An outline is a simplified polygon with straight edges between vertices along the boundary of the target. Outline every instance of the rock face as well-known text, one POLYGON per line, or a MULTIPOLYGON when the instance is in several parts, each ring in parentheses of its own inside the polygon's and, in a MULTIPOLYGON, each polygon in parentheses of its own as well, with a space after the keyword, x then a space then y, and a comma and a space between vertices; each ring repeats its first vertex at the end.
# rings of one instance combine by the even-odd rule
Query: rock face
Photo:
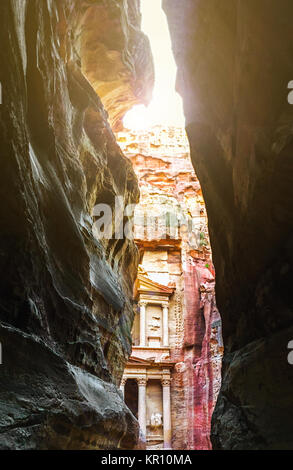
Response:
MULTIPOLYGON (((99 10, 108 19, 105 28, 113 21, 116 29, 115 43, 124 38, 120 54, 127 57, 122 88, 127 84, 130 103, 142 97, 149 84, 144 85, 138 71, 143 63, 151 60, 147 42, 143 39, 136 45, 135 35, 140 35, 137 20, 135 34, 131 22, 138 2, 130 1, 8 0, 0 4, 0 13, 3 25, 1 32, 1 66, 2 103, 0 107, 0 126, 2 162, 0 176, 1 197, 0 214, 0 262, 2 277, 0 292, 1 311, 0 338, 2 349, 0 404, 0 449, 66 449, 132 448, 137 444, 138 426, 136 421, 125 405, 117 388, 126 361, 131 351, 132 289, 137 267, 137 250, 133 242, 128 240, 97 240, 93 238, 91 213, 94 205, 101 202, 114 206, 115 195, 122 196, 124 204, 138 202, 138 184, 131 165, 118 146, 107 120, 107 115, 100 99, 82 72, 81 61, 90 75, 90 60, 82 54, 92 30, 91 19, 87 30, 87 20, 99 10)), ((98 24, 99 38, 91 38, 89 53, 93 61, 95 49, 99 50, 103 35, 103 26, 98 24)), ((103 62, 96 64, 90 78, 99 80, 103 62)), ((115 65, 115 56, 106 37, 109 55, 115 65)))
MULTIPOLYGON (((188 143, 184 129, 157 126, 147 131, 125 132, 118 133, 118 141, 124 152, 131 160, 139 182, 141 197, 135 211, 135 238, 140 250, 141 265, 146 275, 153 281, 175 289, 169 301, 169 335, 170 355, 169 359, 173 364, 171 377, 172 449, 195 449, 199 450, 211 448, 210 435, 211 418, 221 383, 221 363, 223 350, 221 332, 221 319, 215 303, 215 288, 214 272, 208 235, 206 213, 200 185, 191 163, 188 143)), ((137 351, 134 347, 132 354, 136 355, 137 351)))
POLYGON ((225 351, 221 390, 213 418, 212 437, 214 449, 293 449, 293 435, 291 419, 293 408, 293 369, 287 362, 288 342, 293 339, 291 286, 293 279, 293 246, 292 242, 293 200, 292 127, 293 107, 288 104, 288 82, 293 79, 293 65, 292 56, 293 34, 292 25, 293 3, 287 0, 276 1, 256 0, 231 1, 203 0, 164 0, 164 8, 168 17, 178 69, 178 88, 184 99, 187 131, 191 147, 192 159, 203 190, 209 221, 209 228, 216 274, 217 303, 222 316, 225 351))
MULTIPOLYGON (((181 361, 176 365, 178 393, 182 395, 181 386, 187 396, 186 403, 186 419, 184 423, 187 432, 186 449, 211 450, 210 436, 211 430, 211 420, 221 384, 221 369, 223 349, 221 329, 221 318, 215 302, 215 281, 203 258, 193 256, 188 262, 184 272, 185 288, 185 299, 184 338, 181 353, 181 361), (182 360, 185 365, 182 367, 182 360)), ((178 435, 182 432, 179 426, 178 435)))
POLYGON ((122 128, 121 120, 127 110, 139 102, 147 104, 151 97, 154 81, 154 67, 148 38, 140 31, 141 17, 138 0, 119 1, 115 0, 105 0, 88 5, 82 19, 78 24, 78 31, 79 37, 78 46, 80 53, 82 68, 85 74, 102 101, 109 114, 111 126, 116 131, 122 128))

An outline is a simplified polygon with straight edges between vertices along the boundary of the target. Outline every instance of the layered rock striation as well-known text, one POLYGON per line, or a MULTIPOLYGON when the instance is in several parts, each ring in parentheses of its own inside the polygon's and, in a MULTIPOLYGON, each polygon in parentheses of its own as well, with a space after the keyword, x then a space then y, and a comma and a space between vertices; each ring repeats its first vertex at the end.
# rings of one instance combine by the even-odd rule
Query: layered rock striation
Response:
POLYGON ((293 108, 288 102, 288 84, 293 78, 292 44, 293 34, 291 19, 293 12, 292 2, 285 0, 279 2, 260 0, 231 1, 201 0, 164 0, 163 4, 168 17, 178 71, 177 87, 184 99, 187 131, 191 147, 192 160, 201 184, 209 218, 209 229, 216 273, 216 286, 217 302, 222 318, 225 351, 221 390, 213 418, 212 437, 214 449, 292 449, 293 370, 287 359, 289 341, 293 339, 292 318, 293 307, 290 292, 293 279, 292 211, 293 145, 292 132, 293 108))
MULTIPOLYGON (((137 267, 137 250, 132 240, 94 239, 92 210, 100 202, 109 204, 115 213, 114 198, 119 194, 125 204, 137 202, 139 194, 137 180, 130 163, 118 146, 107 119, 107 113, 101 101, 107 94, 100 86, 93 88, 89 80, 98 82, 103 74, 108 76, 108 66, 103 55, 108 56, 124 76, 119 83, 119 72, 111 86, 127 90, 122 109, 136 101, 147 99, 147 90, 152 81, 152 66, 148 44, 140 32, 136 1, 8 0, 0 4, 0 13, 3 26, 1 30, 1 79, 0 131, 2 162, 0 176, 1 199, 0 210, 0 263, 2 278, 0 289, 0 339, 2 350, 2 363, 0 367, 0 449, 65 449, 134 448, 138 438, 138 423, 125 405, 117 388, 131 349, 131 327, 133 318, 132 289, 137 267), (99 16, 108 19, 96 25, 96 36, 92 36, 93 20, 99 16), (140 71, 143 64, 150 69, 149 80, 144 81, 140 71), (112 45, 107 27, 115 28, 112 45), (115 49, 121 38, 122 44, 118 54, 115 49)), ((113 108, 119 94, 113 91, 111 102, 113 108)), ((122 214, 115 214, 122 224, 122 214)))
POLYGON ((88 5, 81 20, 78 24, 78 35, 79 39, 77 43, 80 53, 82 69, 95 90, 100 97, 109 114, 109 119, 112 129, 117 130, 124 128, 121 121, 126 111, 138 103, 148 104, 151 97, 154 81, 154 67, 148 38, 141 31, 141 15, 138 0, 109 1, 104 0, 88 5))

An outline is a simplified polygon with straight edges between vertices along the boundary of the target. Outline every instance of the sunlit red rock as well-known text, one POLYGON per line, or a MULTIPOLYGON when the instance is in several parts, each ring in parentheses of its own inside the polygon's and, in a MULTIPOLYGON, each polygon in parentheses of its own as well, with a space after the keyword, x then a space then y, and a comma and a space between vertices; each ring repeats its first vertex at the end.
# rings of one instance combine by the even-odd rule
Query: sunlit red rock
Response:
POLYGON ((138 0, 127 0, 123 2, 115 0, 101 2, 91 2, 79 17, 76 31, 79 36, 76 44, 81 58, 81 64, 83 72, 101 99, 109 115, 109 120, 112 128, 117 130, 121 125, 121 121, 126 111, 136 104, 142 103, 146 104, 150 101, 154 80, 154 73, 152 57, 148 39, 141 31, 141 17, 138 0))
POLYGON ((142 267, 149 278, 159 283, 176 289, 170 300, 169 313, 169 324, 171 353, 170 360, 174 362, 171 386, 172 433, 172 449, 211 449, 210 434, 211 418, 220 386, 221 361, 223 349, 221 335, 221 319, 215 303, 215 289, 214 272, 208 235, 205 207, 199 182, 192 166, 189 153, 189 147, 184 130, 179 128, 166 128, 158 126, 144 131, 127 131, 118 133, 118 141, 125 154, 130 158, 139 181, 141 195, 140 202, 135 211, 135 238, 140 251, 142 267), (188 237, 187 226, 167 227, 163 222, 165 218, 155 219, 166 212, 195 221, 193 237, 188 237))

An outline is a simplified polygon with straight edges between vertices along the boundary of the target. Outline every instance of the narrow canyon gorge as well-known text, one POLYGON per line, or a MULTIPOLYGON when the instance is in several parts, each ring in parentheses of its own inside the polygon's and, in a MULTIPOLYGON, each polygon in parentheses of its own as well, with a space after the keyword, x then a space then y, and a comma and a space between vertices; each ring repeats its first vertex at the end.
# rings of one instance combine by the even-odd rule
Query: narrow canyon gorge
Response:
MULTIPOLYGON (((157 0, 169 28, 173 53, 178 68, 176 87, 182 97, 186 126, 160 124, 138 129, 125 126, 125 116, 130 109, 151 103, 156 80, 154 52, 142 26, 142 7, 148 0, 1 0, 0 13, 2 19, 0 57, 0 136, 2 159, 0 175, 0 265, 2 273, 0 288, 0 450, 70 450, 159 449, 192 450, 292 449, 293 367, 288 358, 288 345, 293 339, 291 287, 293 280, 293 195, 292 191, 293 175, 293 108, 288 99, 288 83, 293 80, 293 4, 291 0, 157 0), (103 224, 104 237, 96 236, 101 206, 110 208, 111 218, 103 224), (133 237, 122 233, 126 225, 134 229, 133 237)), ((164 86, 171 87, 167 76, 164 86)))

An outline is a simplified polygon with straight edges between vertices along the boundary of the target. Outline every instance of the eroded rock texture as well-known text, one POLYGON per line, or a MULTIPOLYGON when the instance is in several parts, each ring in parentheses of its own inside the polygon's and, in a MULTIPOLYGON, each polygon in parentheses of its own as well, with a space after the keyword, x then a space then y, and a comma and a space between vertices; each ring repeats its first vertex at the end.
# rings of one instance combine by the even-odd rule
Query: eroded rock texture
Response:
POLYGON ((292 160, 293 146, 292 133, 293 111, 287 100, 288 82, 293 79, 293 63, 292 56, 293 34, 292 24, 293 6, 291 0, 245 0, 236 2, 232 0, 164 0, 164 7, 168 17, 176 59, 179 67, 178 87, 184 99, 188 133, 193 162, 202 187, 208 213, 210 234, 216 271, 217 301, 222 318, 225 352, 222 387, 213 419, 213 448, 232 449, 293 448, 292 414, 293 410, 293 370, 287 361, 287 343, 293 339, 291 289, 293 278, 292 266, 293 250, 292 228, 293 216, 293 167, 292 160))
MULTIPOLYGON (((121 195, 126 204, 138 201, 138 185, 131 164, 123 155, 114 138, 100 99, 82 72, 80 43, 86 33, 87 18, 102 8, 102 14, 116 25, 115 41, 125 39, 122 48, 131 66, 122 83, 128 83, 128 96, 133 91, 131 105, 138 95, 136 69, 145 60, 151 60, 148 46, 145 40, 129 48, 125 38, 133 34, 130 16, 137 6, 135 1, 5 0, 0 4, 1 28, 1 64, 2 103, 0 107, 1 150, 0 261, 2 276, 0 291, 0 340, 2 345, 3 363, 0 367, 0 449, 60 448, 64 449, 131 448, 137 444, 138 424, 124 404, 116 387, 131 349, 132 289, 137 267, 137 251, 134 244, 126 240, 95 240, 92 234, 92 207, 101 201, 114 206, 115 195, 121 195)), ((92 58, 99 47, 93 39, 89 47, 92 58)), ((99 75, 104 62, 100 61, 92 73, 99 75)), ((101 24, 97 24, 100 41, 103 34, 101 24)), ((107 52, 111 56, 111 43, 107 52)))
POLYGON ((88 5, 79 27, 80 39, 78 43, 81 59, 82 69, 97 93, 102 99, 104 105, 108 112, 111 125, 116 131, 122 127, 121 121, 126 111, 139 102, 147 104, 151 97, 154 80, 154 67, 148 38, 140 31, 141 17, 138 0, 109 1, 105 0, 88 5))

